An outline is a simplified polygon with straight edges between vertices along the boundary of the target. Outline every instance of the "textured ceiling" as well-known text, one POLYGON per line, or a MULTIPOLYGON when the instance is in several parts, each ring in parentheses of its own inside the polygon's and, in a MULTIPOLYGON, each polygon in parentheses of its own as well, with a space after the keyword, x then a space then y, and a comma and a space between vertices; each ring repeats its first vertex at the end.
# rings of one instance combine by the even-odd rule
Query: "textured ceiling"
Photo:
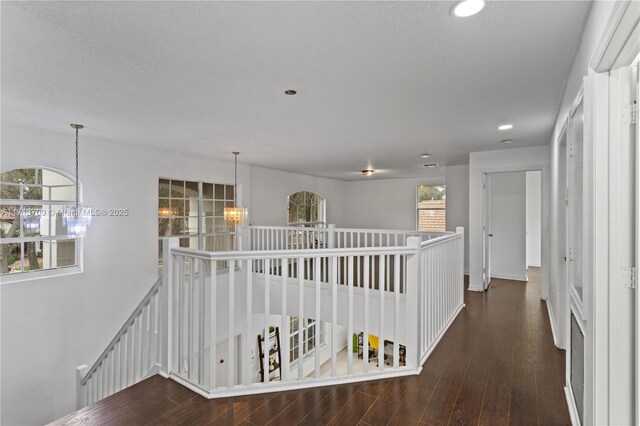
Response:
POLYGON ((452 2, 8 2, 1 3, 1 78, 3 123, 38 127, 67 132, 70 121, 86 124, 85 134, 117 141, 181 150, 214 158, 231 159, 230 151, 240 150, 242 162, 284 170, 343 179, 360 179, 358 171, 368 166, 385 171, 377 177, 425 176, 421 152, 432 153, 429 163, 466 164, 468 152, 547 144, 590 4, 582 1, 489 2, 481 14, 463 20, 449 14, 452 2), (497 126, 505 122, 514 123, 514 130, 499 133, 497 126), (284 89, 298 89, 298 96, 284 96, 284 89), (497 141, 514 138, 514 144, 500 145, 497 141))

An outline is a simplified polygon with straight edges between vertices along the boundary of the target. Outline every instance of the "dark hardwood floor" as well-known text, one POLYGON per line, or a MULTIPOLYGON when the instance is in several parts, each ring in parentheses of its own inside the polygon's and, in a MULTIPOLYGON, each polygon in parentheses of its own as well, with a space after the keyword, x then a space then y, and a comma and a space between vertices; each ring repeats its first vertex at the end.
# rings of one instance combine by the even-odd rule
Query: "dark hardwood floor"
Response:
POLYGON ((214 425, 218 424, 273 425, 377 425, 381 424, 410 425, 568 425, 570 421, 563 394, 564 352, 554 346, 545 302, 540 300, 539 270, 530 270, 530 283, 495 279, 487 293, 465 292, 466 305, 425 364, 422 373, 417 376, 295 391, 231 398, 207 400, 172 381, 155 376, 99 402, 76 412, 54 423, 60 425, 214 425))

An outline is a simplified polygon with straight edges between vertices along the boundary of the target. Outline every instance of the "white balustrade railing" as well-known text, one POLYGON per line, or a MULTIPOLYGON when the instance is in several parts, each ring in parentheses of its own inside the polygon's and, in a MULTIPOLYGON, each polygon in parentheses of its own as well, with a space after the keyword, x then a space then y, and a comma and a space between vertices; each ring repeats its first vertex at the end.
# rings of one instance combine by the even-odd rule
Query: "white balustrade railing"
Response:
POLYGON ((309 227, 290 227, 268 226, 250 226, 251 250, 278 250, 299 249, 303 250, 324 248, 328 248, 328 234, 329 228, 309 227))
POLYGON ((420 320, 421 364, 425 361, 451 323, 464 306, 464 228, 458 227, 455 234, 423 242, 420 248, 420 272, 419 277, 421 293, 420 309, 419 314, 420 320))
POLYGON ((417 237, 425 241, 452 234, 452 232, 433 232, 394 230, 344 228, 336 228, 333 224, 326 227, 300 227, 278 226, 249 226, 251 244, 249 250, 276 250, 299 249, 345 248, 368 247, 395 247, 407 245, 407 238, 417 237))
POLYGON ((419 373, 423 363, 463 306, 463 230, 459 227, 456 233, 411 236, 398 231, 365 231, 307 228, 251 227, 252 251, 212 252, 180 248, 177 239, 165 239, 163 281, 157 282, 90 370, 86 365, 78 368, 78 405, 86 405, 140 380, 146 375, 158 372, 209 398, 351 382, 419 373), (272 328, 287 332, 292 315, 303 325, 309 319, 325 325, 323 336, 317 329, 313 337, 313 351, 305 351, 301 342, 291 347, 289 335, 281 335, 280 373, 277 378, 267 373, 260 380, 259 363, 269 372, 269 356, 259 358, 257 341, 260 337, 269 343, 272 328), (325 243, 339 246, 336 235, 347 235, 367 247, 322 248, 325 243), (303 249, 300 241, 313 241, 303 249), (361 343, 354 348, 356 335, 361 343))
POLYGON ((336 248, 367 247, 391 247, 406 246, 408 238, 415 237, 420 238, 422 242, 440 237, 444 235, 453 234, 450 232, 429 232, 413 231, 391 230, 365 229, 334 228, 335 235, 334 239, 336 248))
POLYGON ((162 345, 162 309, 161 294, 163 283, 159 278, 96 361, 91 367, 84 365, 78 367, 76 372, 77 382, 77 404, 78 408, 91 404, 159 372, 161 367, 162 345))
MULTIPOLYGON (((413 374, 417 367, 418 357, 409 357, 408 353, 418 353, 417 341, 409 339, 407 324, 417 324, 418 319, 408 317, 408 304, 418 304, 416 280, 413 289, 407 284, 394 285, 401 282, 400 271, 410 255, 416 258, 419 240, 415 238, 414 247, 256 251, 214 253, 172 247, 172 271, 170 328, 172 335, 169 366, 171 376, 204 396, 222 396, 369 379, 381 375, 385 377, 413 374), (281 339, 281 376, 276 382, 266 374, 260 383, 257 363, 262 361, 265 372, 269 370, 269 356, 260 360, 256 355, 257 336, 268 340, 268 329, 277 326, 287 331, 289 316, 296 316, 300 325, 309 319, 329 323, 327 350, 321 352, 320 333, 316 332, 311 373, 305 372, 303 362, 298 362, 296 372, 291 373, 289 340, 288 335, 281 339), (362 358, 354 360, 353 334, 376 335, 379 343, 376 363, 369 364, 369 339, 363 339, 362 358), (223 271, 217 271, 219 262, 228 262, 229 267, 223 271), (361 276, 356 271, 356 259, 361 259, 361 276), (216 353, 224 341, 225 353, 216 353), (274 323, 271 315, 279 316, 279 323, 274 323), (242 336, 237 344, 233 342, 236 336, 242 336), (389 269, 393 279, 388 281, 389 269), (385 356, 385 345, 390 353, 385 356), (255 264, 261 265, 257 273, 255 264)), ((297 360, 309 359, 300 343, 297 349, 297 360)))

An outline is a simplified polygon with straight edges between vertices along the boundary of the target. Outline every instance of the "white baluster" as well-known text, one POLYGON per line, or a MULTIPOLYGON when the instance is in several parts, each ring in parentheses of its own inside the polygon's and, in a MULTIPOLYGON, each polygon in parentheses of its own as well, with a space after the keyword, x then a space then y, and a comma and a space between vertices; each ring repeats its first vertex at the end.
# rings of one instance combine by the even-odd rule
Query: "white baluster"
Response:
POLYGON ((204 372, 205 366, 205 264, 203 260, 198 260, 198 267, 199 274, 198 284, 198 322, 199 320, 198 329, 198 383, 203 386, 205 378, 204 372))
POLYGON ((348 363, 348 375, 353 375, 353 306, 354 300, 353 296, 354 278, 354 257, 349 255, 348 260, 348 271, 347 269, 348 277, 348 334, 347 332, 348 340, 347 359, 348 363))
POLYGON ((227 372, 228 372, 228 376, 227 380, 228 388, 232 388, 234 386, 235 370, 234 354, 235 338, 235 270, 236 260, 229 260, 229 290, 228 307, 229 311, 228 324, 228 360, 229 364, 227 372))
POLYGON ((368 373, 369 361, 369 344, 368 340, 369 332, 369 256, 364 256, 364 299, 364 318, 363 341, 363 370, 365 374, 368 373))
POLYGON ((270 339, 269 326, 270 304, 270 273, 271 259, 265 259, 266 268, 264 278, 265 287, 264 288, 265 293, 264 302, 264 335, 263 352, 264 358, 260 360, 263 364, 263 368, 264 374, 263 379, 264 383, 268 383, 270 380, 269 365, 270 339))
POLYGON ((246 296, 246 327, 244 339, 245 356, 244 365, 244 381, 245 386, 249 386, 252 382, 251 372, 252 358, 251 354, 253 351, 251 350, 253 330, 252 318, 253 304, 252 300, 253 292, 253 282, 252 284, 253 274, 251 268, 252 260, 246 260, 246 281, 247 285, 246 296))
POLYGON ((217 304, 217 261, 211 261, 211 267, 210 294, 209 306, 210 304, 210 338, 209 336, 211 353, 210 360, 210 376, 209 381, 211 390, 215 390, 217 386, 217 311, 218 313, 217 304))
POLYGON ((193 361, 194 355, 193 351, 194 345, 193 346, 194 324, 194 299, 195 281, 194 277, 196 268, 196 258, 190 256, 189 261, 189 278, 187 292, 188 296, 187 319, 187 376, 189 379, 193 379, 193 375, 194 365, 193 361))
POLYGON ((337 344, 337 310, 338 290, 337 286, 338 258, 334 255, 331 259, 331 268, 330 275, 331 273, 332 303, 331 340, 331 376, 334 377, 336 376, 337 344))
POLYGON ((394 259, 394 283, 395 305, 395 316, 394 321, 395 327, 394 336, 393 355, 393 359, 394 369, 397 369, 399 366, 399 341, 398 341, 400 333, 400 264, 400 256, 395 254, 394 259))
POLYGON ((184 349, 184 315, 185 285, 185 257, 180 255, 179 270, 178 272, 179 276, 178 280, 177 299, 178 316, 177 327, 178 344, 177 353, 177 368, 178 374, 182 375, 184 370, 183 347, 184 349))
POLYGON ((378 366, 380 370, 384 370, 384 336, 385 316, 384 318, 385 311, 384 307, 385 299, 385 278, 386 274, 385 269, 385 256, 378 256, 379 266, 378 284, 379 298, 379 341, 378 366))
POLYGON ((321 316, 321 280, 320 282, 321 276, 320 272, 321 262, 321 258, 318 257, 314 259, 315 271, 316 296, 315 305, 315 322, 316 326, 315 335, 315 377, 318 378, 320 377, 320 338, 321 316))
MULTIPOLYGON (((287 328, 287 321, 289 317, 287 315, 287 303, 288 281, 288 258, 281 258, 281 308, 281 333, 284 333, 287 328)), ((286 381, 289 370, 289 340, 288 336, 284 336, 281 340, 282 351, 285 361, 281 360, 281 380, 282 382, 286 381)))
POLYGON ((303 258, 298 258, 298 263, 297 267, 298 271, 298 294, 299 292, 298 307, 299 312, 298 319, 298 328, 299 332, 298 343, 298 380, 302 381, 304 376, 303 371, 304 358, 303 349, 304 344, 303 339, 304 315, 304 279, 302 267, 304 260, 303 258))

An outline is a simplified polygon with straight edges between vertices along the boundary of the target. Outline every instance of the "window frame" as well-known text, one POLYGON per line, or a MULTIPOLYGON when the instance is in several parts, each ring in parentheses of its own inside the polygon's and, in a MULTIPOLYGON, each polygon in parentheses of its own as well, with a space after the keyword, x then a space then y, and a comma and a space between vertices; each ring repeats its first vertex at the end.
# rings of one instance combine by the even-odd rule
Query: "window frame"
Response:
MULTIPOLYGON (((162 243, 165 238, 177 238, 181 241, 185 240, 189 240, 189 247, 191 247, 191 239, 197 239, 197 250, 206 250, 206 237, 231 237, 231 248, 228 250, 234 250, 237 245, 235 229, 230 229, 225 221, 225 231, 221 232, 215 232, 215 220, 224 216, 216 216, 216 202, 224 202, 223 209, 229 204, 233 202, 233 198, 237 188, 233 188, 230 198, 227 198, 227 187, 233 187, 233 184, 225 183, 216 183, 184 179, 171 178, 159 176, 158 181, 157 210, 157 228, 159 233, 161 219, 167 219, 169 224, 169 231, 170 235, 158 236, 158 267, 161 272, 162 268, 162 243), (187 196, 187 183, 193 183, 197 184, 198 191, 197 200, 197 215, 186 215, 184 211, 182 215, 160 215, 160 202, 164 200, 168 201, 169 211, 171 214, 171 200, 180 200, 185 203, 192 198, 187 196), (197 229, 196 233, 174 234, 171 230, 171 224, 173 219, 184 219, 188 221, 193 218, 196 219, 197 229), (174 197, 172 193, 173 189, 172 182, 183 182, 182 188, 183 192, 181 197, 174 197), (168 196, 161 196, 160 191, 160 186, 163 180, 168 182, 169 188, 169 192, 168 196), (220 199, 216 198, 216 186, 224 186, 224 198, 220 199), (205 198, 204 189, 206 185, 212 185, 212 198, 205 198), (204 202, 212 202, 212 208, 211 215, 206 215, 204 207, 204 202), (206 220, 213 220, 213 232, 207 232, 206 220)), ((227 267, 227 261, 222 261, 218 263, 218 269, 223 269, 227 267)))
POLYGON ((289 365, 297 365, 298 361, 299 361, 298 350, 301 340, 303 340, 303 362, 314 353, 317 348, 314 346, 311 350, 308 347, 308 343, 312 338, 315 345, 315 333, 320 332, 320 347, 325 346, 326 342, 325 341, 326 335, 324 322, 311 318, 305 318, 306 324, 301 330, 299 317, 295 316, 289 316, 289 320, 288 324, 289 330, 289 336, 288 334, 289 344, 288 349, 289 365), (294 320, 298 320, 298 328, 296 331, 292 331, 293 329, 292 324, 294 320), (295 336, 298 336, 298 345, 293 346, 293 340, 295 336), (308 330, 312 328, 314 329, 314 334, 310 338, 308 330), (302 330, 303 339, 299 337, 302 330), (290 357, 293 354, 295 358, 290 357))
MULTIPOLYGON (((287 197, 287 216, 286 218, 288 226, 297 227, 326 227, 326 198, 323 196, 313 191, 302 190, 289 194, 287 197), (317 212, 316 216, 319 219, 315 221, 306 221, 302 222, 298 221, 290 222, 290 209, 292 205, 295 205, 296 209, 300 209, 302 207, 316 208, 317 212), (312 194, 317 197, 318 200, 313 204, 306 203, 298 204, 292 201, 291 197, 300 193, 305 193, 312 194)), ((299 212, 296 210, 296 217, 299 217, 297 213, 299 212)))
POLYGON ((444 184, 421 184, 416 187, 416 230, 420 232, 442 232, 446 231, 446 209, 447 211, 446 203, 446 199, 447 187, 446 183, 444 184), (445 204, 445 208, 435 208, 431 207, 427 208, 420 208, 420 187, 443 187, 445 196, 444 195, 445 204), (445 218, 444 229, 440 230, 430 229, 426 229, 424 230, 420 229, 420 215, 421 211, 445 211, 445 218))
MULTIPOLYGON (((0 284, 6 284, 44 278, 48 278, 69 275, 83 272, 83 238, 71 238, 66 235, 51 235, 25 236, 21 217, 20 216, 19 237, 5 238, 0 239, 2 244, 21 244, 21 272, 0 273, 0 284), (43 243, 74 242, 74 263, 70 265, 57 266, 53 268, 29 270, 24 270, 26 252, 24 244, 30 242, 43 243)), ((8 199, 0 198, 0 206, 14 206, 18 209, 41 206, 47 208, 48 227, 51 231, 54 216, 51 212, 51 207, 58 206, 63 207, 73 207, 75 203, 75 178, 62 171, 53 168, 41 166, 25 166, 11 169, 1 174, 8 173, 17 170, 28 170, 47 171, 56 174, 70 182, 66 184, 59 184, 47 185, 42 183, 42 177, 34 183, 18 183, 0 180, 2 186, 20 186, 20 199, 8 199), (24 187, 48 188, 50 198, 52 188, 58 188, 73 187, 74 200, 44 199, 30 199, 24 198, 24 187)), ((83 184, 78 182, 79 192, 79 202, 82 206, 83 198, 83 184)), ((49 264, 53 263, 53 250, 49 251, 49 264)))

